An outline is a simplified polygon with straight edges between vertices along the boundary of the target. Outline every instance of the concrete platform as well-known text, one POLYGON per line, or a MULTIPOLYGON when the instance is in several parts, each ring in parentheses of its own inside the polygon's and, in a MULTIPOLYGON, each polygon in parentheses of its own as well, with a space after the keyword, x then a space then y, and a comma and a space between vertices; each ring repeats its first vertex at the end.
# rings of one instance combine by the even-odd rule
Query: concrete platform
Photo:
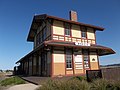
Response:
POLYGON ((73 77, 53 77, 55 78, 51 77, 46 77, 32 76, 28 76, 24 77, 26 76, 21 76, 21 78, 31 83, 38 85, 40 85, 51 79, 53 80, 57 79, 60 80, 64 80, 62 79, 67 80, 73 77))
POLYGON ((39 85, 45 82, 50 79, 52 78, 48 77, 44 77, 32 76, 28 76, 26 77, 22 76, 21 78, 28 82, 38 85, 39 85))

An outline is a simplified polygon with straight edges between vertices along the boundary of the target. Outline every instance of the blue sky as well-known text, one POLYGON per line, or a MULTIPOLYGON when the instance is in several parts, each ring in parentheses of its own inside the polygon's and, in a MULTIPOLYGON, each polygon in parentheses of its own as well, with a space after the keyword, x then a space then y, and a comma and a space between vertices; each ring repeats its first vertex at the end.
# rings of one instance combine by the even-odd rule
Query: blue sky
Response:
POLYGON ((97 33, 97 42, 98 44, 110 47, 117 52, 116 53, 115 55, 109 55, 100 57, 100 64, 105 65, 105 64, 120 63, 120 39, 119 41, 120 33, 120 0, 0 0, 0 69, 11 69, 15 66, 15 62, 25 55, 33 49, 33 43, 29 42, 26 41, 27 37, 29 31, 33 16, 36 14, 42 14, 46 13, 50 15, 57 16, 62 18, 69 19, 69 15, 68 15, 70 10, 76 10, 78 14, 78 18, 79 22, 81 22, 95 25, 104 27, 105 29, 103 32, 99 31, 97 33))

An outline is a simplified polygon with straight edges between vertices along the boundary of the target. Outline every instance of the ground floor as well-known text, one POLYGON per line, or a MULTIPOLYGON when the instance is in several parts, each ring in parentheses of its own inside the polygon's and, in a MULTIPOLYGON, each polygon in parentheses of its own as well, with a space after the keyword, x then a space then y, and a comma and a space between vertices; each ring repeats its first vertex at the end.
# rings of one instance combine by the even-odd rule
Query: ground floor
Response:
POLYGON ((38 48, 35 50, 34 50, 18 61, 19 65, 17 69, 15 67, 15 71, 18 71, 18 74, 27 75, 32 76, 30 75, 43 76, 41 77, 45 76, 48 77, 48 76, 52 77, 61 76, 71 76, 84 75, 86 72, 86 70, 98 70, 99 68, 99 56, 104 55, 111 54, 115 52, 110 49, 102 46, 95 45, 91 46, 77 46, 71 43, 66 43, 61 44, 58 42, 48 42, 50 43, 45 43, 42 47, 38 48), (66 45, 68 44, 68 46, 66 45))
POLYGON ((21 74, 31 75, 46 76, 65 76, 76 75, 85 74, 86 70, 92 70, 99 69, 99 62, 98 55, 96 50, 92 51, 88 49, 79 49, 67 48, 63 48, 51 47, 51 50, 43 51, 44 52, 39 51, 36 53, 26 58, 24 59, 26 60, 21 61, 20 64, 19 68, 21 69, 21 74))

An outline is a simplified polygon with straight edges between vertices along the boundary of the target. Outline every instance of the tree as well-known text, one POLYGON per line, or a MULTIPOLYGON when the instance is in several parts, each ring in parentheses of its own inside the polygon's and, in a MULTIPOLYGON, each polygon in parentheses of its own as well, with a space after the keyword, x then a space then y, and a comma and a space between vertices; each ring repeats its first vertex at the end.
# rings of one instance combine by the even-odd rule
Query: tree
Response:
POLYGON ((1 70, 0 68, 0 72, 3 72, 2 68, 1 70))

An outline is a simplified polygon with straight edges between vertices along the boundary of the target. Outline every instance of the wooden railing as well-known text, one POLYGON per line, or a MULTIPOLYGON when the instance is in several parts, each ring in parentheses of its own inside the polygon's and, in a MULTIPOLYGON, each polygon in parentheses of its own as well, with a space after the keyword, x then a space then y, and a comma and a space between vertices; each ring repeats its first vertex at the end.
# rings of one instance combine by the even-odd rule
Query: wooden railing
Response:
POLYGON ((81 38, 73 37, 60 35, 53 34, 53 39, 56 40, 64 41, 75 42, 81 42, 93 44, 97 44, 96 43, 95 39, 91 39, 81 38))
MULTIPOLYGON (((62 41, 73 42, 79 42, 92 44, 96 44, 96 43, 95 39, 91 39, 81 38, 73 37, 60 35, 53 34, 52 36, 50 35, 47 37, 46 38, 44 41, 53 40, 51 39, 56 40, 62 41)), ((39 46, 40 42, 39 45, 38 43, 36 47, 34 47, 34 49, 39 46)), ((43 42, 42 40, 41 44, 43 42)))

